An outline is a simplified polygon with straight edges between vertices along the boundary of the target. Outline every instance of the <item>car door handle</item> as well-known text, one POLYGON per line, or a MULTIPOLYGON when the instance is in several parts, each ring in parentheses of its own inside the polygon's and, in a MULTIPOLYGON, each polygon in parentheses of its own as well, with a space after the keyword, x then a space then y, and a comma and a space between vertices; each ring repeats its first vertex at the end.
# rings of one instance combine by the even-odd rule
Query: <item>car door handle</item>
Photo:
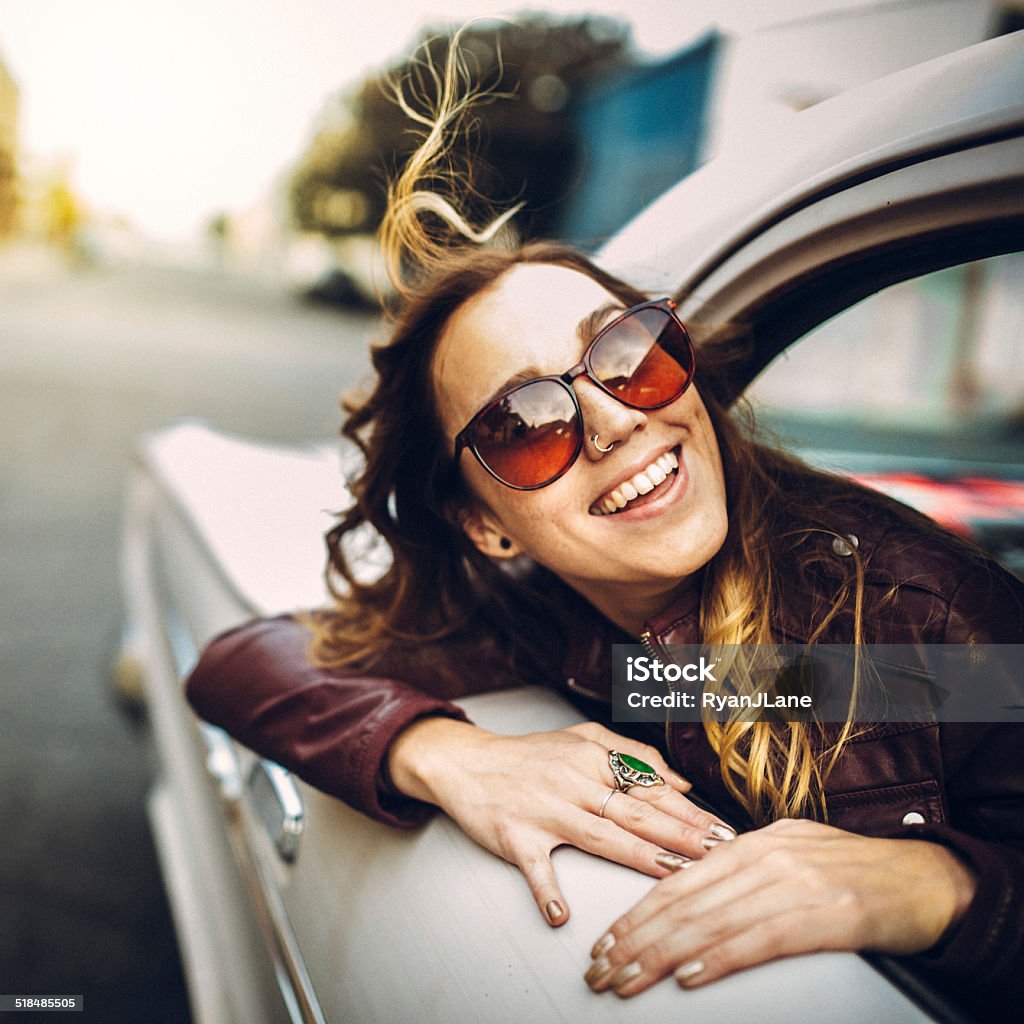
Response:
POLYGON ((199 723, 199 730, 206 752, 205 763, 206 771, 216 785, 220 797, 226 802, 235 803, 242 795, 242 778, 240 764, 228 734, 219 728, 203 723, 199 723))
POLYGON ((303 801, 290 773, 279 765, 266 759, 259 759, 253 765, 249 777, 250 804, 255 817, 263 826, 282 860, 291 864, 296 858, 305 823, 303 801))

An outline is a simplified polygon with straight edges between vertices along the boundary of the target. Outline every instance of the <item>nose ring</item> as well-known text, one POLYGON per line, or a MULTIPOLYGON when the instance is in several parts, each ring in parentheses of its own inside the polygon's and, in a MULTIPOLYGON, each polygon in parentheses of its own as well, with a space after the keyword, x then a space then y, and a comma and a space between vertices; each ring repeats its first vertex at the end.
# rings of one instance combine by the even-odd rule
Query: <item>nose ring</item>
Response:
POLYGON ((606 447, 602 447, 599 442, 599 436, 596 432, 591 438, 593 444, 597 451, 604 453, 611 451, 617 441, 613 441, 606 447))

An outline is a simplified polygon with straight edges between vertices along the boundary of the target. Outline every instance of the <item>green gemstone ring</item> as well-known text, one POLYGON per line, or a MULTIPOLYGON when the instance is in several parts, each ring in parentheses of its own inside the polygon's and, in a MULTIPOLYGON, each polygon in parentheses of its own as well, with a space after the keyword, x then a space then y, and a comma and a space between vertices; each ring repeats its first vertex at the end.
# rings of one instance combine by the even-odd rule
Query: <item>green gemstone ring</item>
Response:
POLYGON ((664 780, 651 766, 639 759, 616 751, 609 751, 609 763, 614 779, 614 783, 617 790, 624 792, 635 786, 648 787, 664 785, 664 780))

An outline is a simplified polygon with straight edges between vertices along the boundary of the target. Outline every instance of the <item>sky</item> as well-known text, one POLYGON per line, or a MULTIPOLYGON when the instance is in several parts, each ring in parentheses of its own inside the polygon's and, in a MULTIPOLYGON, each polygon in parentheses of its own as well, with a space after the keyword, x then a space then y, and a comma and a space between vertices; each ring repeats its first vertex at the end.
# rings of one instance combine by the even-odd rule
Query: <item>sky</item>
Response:
MULTIPOLYGON (((67 164, 74 189, 93 212, 121 214, 150 236, 171 239, 193 236, 214 212, 243 210, 257 203, 303 150, 327 97, 405 51, 424 25, 464 20, 511 10, 505 0, 277 0, 0 0, 0 54, 21 91, 19 145, 36 169, 67 164)), ((708 26, 712 5, 717 14, 742 6, 739 0, 607 0, 543 0, 531 9, 618 14, 633 22, 638 47, 652 53, 674 50, 708 26)))

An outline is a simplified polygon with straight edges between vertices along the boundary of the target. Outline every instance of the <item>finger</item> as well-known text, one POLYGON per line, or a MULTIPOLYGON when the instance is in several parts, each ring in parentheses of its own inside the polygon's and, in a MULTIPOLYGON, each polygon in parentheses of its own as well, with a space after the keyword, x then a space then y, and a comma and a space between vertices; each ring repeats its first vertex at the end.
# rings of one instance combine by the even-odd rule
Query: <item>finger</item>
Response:
MULTIPOLYGON (((749 877, 745 889, 725 895, 732 885, 720 884, 717 900, 710 906, 697 906, 679 900, 633 935, 627 935, 596 960, 587 975, 588 983, 597 991, 612 987, 620 995, 634 995, 674 971, 680 984, 695 985, 769 959, 815 949, 838 947, 824 944, 822 904, 782 881, 772 884, 751 886, 749 877), (785 936, 787 930, 797 931, 799 935, 785 936)), ((830 908, 832 919, 837 917, 834 907, 830 908)))
POLYGON ((632 798, 655 805, 662 812, 689 826, 700 833, 702 839, 710 840, 702 848, 708 849, 720 842, 727 842, 736 838, 737 833, 732 827, 713 814, 699 807, 680 793, 666 786, 640 787, 635 785, 627 792, 632 798))
POLYGON ((730 842, 718 843, 713 849, 714 855, 693 861, 696 870, 684 878, 680 877, 652 888, 643 898, 613 924, 609 931, 621 935, 634 931, 676 899, 684 897, 690 906, 705 893, 708 899, 716 899, 720 882, 732 882, 733 890, 726 890, 726 895, 735 898, 740 888, 763 885, 763 878, 795 877, 801 870, 799 859, 784 839, 771 826, 747 833, 730 842), (756 871, 752 877, 745 873, 750 870, 756 871))
POLYGON ((586 980, 595 988, 613 987, 621 995, 632 995, 674 970, 680 984, 696 985, 763 961, 815 949, 856 949, 865 945, 863 908, 846 884, 815 870, 796 870, 792 850, 776 846, 765 855, 763 843, 739 843, 694 866, 694 870, 658 884, 662 899, 661 908, 633 929, 613 931, 594 946, 597 957, 586 980))
POLYGON ((691 859, 702 857, 710 846, 719 842, 709 828, 714 826, 716 819, 703 813, 697 825, 687 822, 683 816, 687 811, 676 806, 672 798, 684 805, 690 804, 683 796, 658 786, 667 794, 661 799, 646 796, 649 791, 642 791, 635 797, 633 789, 626 793, 607 789, 602 798, 604 818, 615 823, 623 830, 657 845, 665 850, 680 853, 691 859))
POLYGON ((646 762, 663 778, 668 786, 678 793, 686 793, 692 790, 692 783, 672 768, 656 748, 624 738, 617 738, 618 746, 610 749, 615 749, 646 762))
POLYGON ((728 938, 710 945, 691 957, 687 957, 673 972, 677 983, 684 987, 693 988, 759 964, 786 957, 823 949, 851 949, 856 947, 840 939, 836 932, 834 908, 820 906, 809 910, 805 908, 787 909, 756 921, 728 938))
POLYGON ((517 856, 515 862, 524 876, 539 909, 546 922, 553 927, 562 926, 569 918, 568 906, 557 882, 549 852, 539 850, 517 856))
POLYGON ((608 809, 618 802, 622 794, 617 793, 609 801, 604 818, 575 808, 564 817, 560 831, 563 841, 585 851, 657 878, 662 878, 690 862, 687 855, 679 856, 681 843, 668 848, 620 826, 608 816, 608 809))
POLYGON ((763 887, 764 880, 759 873, 750 871, 751 864, 756 867, 759 847, 749 842, 749 837, 742 837, 739 841, 702 860, 689 862, 687 871, 667 876, 625 914, 618 918, 595 944, 591 954, 595 958, 606 954, 614 947, 611 962, 619 966, 639 954, 644 947, 657 939, 658 930, 651 930, 660 920, 679 925, 689 918, 711 917, 721 903, 742 900, 745 893, 763 887))
POLYGON ((684 794, 690 792, 693 787, 692 782, 685 777, 674 770, 663 761, 661 765, 652 765, 664 779, 667 785, 680 794, 684 794))

